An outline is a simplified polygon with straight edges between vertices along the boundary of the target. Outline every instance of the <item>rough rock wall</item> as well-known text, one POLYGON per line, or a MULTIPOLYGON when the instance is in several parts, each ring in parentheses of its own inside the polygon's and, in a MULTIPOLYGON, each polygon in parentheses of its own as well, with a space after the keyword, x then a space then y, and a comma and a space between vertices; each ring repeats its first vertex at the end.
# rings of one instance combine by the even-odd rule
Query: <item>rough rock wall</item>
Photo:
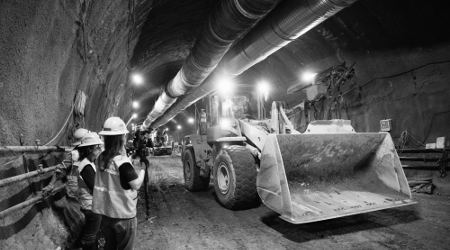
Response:
POLYGON ((37 138, 44 144, 56 135, 71 112, 76 92, 81 89, 87 96, 84 119, 69 118, 68 125, 53 143, 67 144, 67 138, 74 126, 84 126, 92 130, 99 130, 104 119, 111 115, 128 116, 129 109, 123 107, 118 114, 118 107, 128 102, 130 94, 126 91, 128 59, 137 39, 136 32, 132 32, 133 23, 130 22, 129 1, 124 0, 118 1, 59 0, 39 1, 32 0, 20 1, 7 0, 0 3, 0 110, 0 145, 19 145, 19 135, 23 134, 22 142, 26 145, 32 145, 37 138))
MULTIPOLYGON (((407 130, 410 136, 422 143, 433 142, 440 136, 450 137, 450 92, 450 44, 427 48, 418 48, 413 50, 399 51, 390 51, 363 57, 360 54, 358 62, 362 65, 356 68, 358 76, 357 80, 361 88, 350 93, 347 99, 354 102, 349 108, 348 114, 359 131, 379 131, 380 127, 379 121, 388 118, 392 119, 392 129, 391 133, 394 138, 399 138, 402 131, 407 130)), ((422 145, 409 141, 411 146, 417 147, 422 145)))
POLYGON ((64 246, 67 235, 67 231, 58 217, 50 210, 44 209, 33 217, 28 216, 31 221, 29 221, 27 227, 19 231, 11 237, 0 241, 0 246, 4 249, 26 250, 31 249, 39 250, 40 249, 44 250, 49 249, 58 249, 58 247, 64 246))
MULTIPOLYGON (((409 146, 420 146, 420 143, 433 142, 440 136, 450 137, 450 130, 448 126, 450 119, 450 74, 449 70, 450 64, 450 45, 445 44, 433 47, 396 50, 376 51, 366 54, 347 51, 341 52, 341 61, 334 55, 307 65, 312 68, 324 69, 344 62, 355 62, 355 76, 354 80, 356 84, 353 88, 343 96, 345 107, 342 111, 342 118, 351 120, 356 130, 360 132, 376 132, 380 130, 380 119, 392 119, 392 135, 395 139, 399 138, 402 132, 407 130, 410 136, 418 140, 409 146)), ((297 115, 295 122, 298 127, 305 127, 304 120, 297 115)), ((290 106, 295 106, 299 101, 290 103, 290 106)))
MULTIPOLYGON (((127 89, 127 68, 130 55, 139 35, 140 23, 144 21, 152 1, 66 0, 2 0, 0 4, 0 145, 34 145, 36 139, 40 139, 41 144, 45 144, 63 128, 59 134, 51 144, 68 145, 72 130, 77 126, 83 126, 91 130, 98 131, 107 116, 118 115, 125 119, 129 117, 131 92, 127 89), (77 91, 83 91, 87 96, 83 115, 76 116, 72 109, 77 91)), ((67 234, 60 219, 49 209, 52 202, 19 211, 0 222, 0 249, 54 249, 64 244, 67 234)), ((26 181, 17 185, 0 189, 0 211, 24 201, 40 188, 36 190, 29 189, 26 181)), ((5 162, 1 164, 0 179, 23 173, 25 166, 10 166, 5 162)))
MULTIPOLYGON (((61 199, 63 193, 61 192, 54 196, 48 196, 46 199, 9 213, 5 216, 0 216, 0 249, 54 249, 58 246, 64 245, 65 240, 68 238, 68 232, 65 228, 63 222, 58 215, 53 213, 53 210, 49 209, 53 201, 61 199)), ((44 168, 58 164, 65 158, 64 152, 60 151, 42 149, 38 151, 23 151, 19 152, 0 147, 0 175, 1 179, 20 175, 30 171, 36 171, 40 163, 44 168)), ((37 197, 42 189, 47 186, 54 173, 50 172, 0 187, 0 211, 4 211, 11 207, 16 206, 27 200, 37 197)))
POLYGON ((449 124, 450 120, 450 70, 450 33, 443 31, 440 24, 449 23, 450 19, 443 1, 427 2, 416 0, 361 0, 329 19, 291 43, 246 73, 245 82, 251 83, 256 79, 264 78, 277 85, 272 96, 276 100, 286 101, 292 108, 306 97, 304 93, 298 93, 286 96, 286 89, 290 86, 301 83, 301 73, 308 70, 319 73, 331 67, 345 62, 349 65, 355 63, 355 83, 357 88, 343 96, 348 107, 343 118, 350 118, 358 131, 379 131, 381 119, 391 118, 393 123, 392 136, 398 138, 405 129, 420 142, 433 142, 437 136, 450 136, 449 124))
MULTIPOLYGON (((342 109, 342 119, 350 119, 357 132, 380 132, 380 119, 392 119, 392 129, 390 133, 397 147, 424 148, 426 143, 435 143, 437 137, 446 137, 448 148, 450 135, 450 43, 435 46, 398 50, 377 51, 367 54, 346 52, 342 53, 344 59, 348 62, 356 62, 355 82, 357 87, 344 96, 344 102, 347 107, 342 109)), ((436 188, 434 193, 445 195, 450 194, 449 176, 443 178, 436 167, 433 169, 404 169, 408 179, 412 180, 432 179, 433 184, 436 188)), ((300 131, 306 126, 305 122, 301 112, 297 112, 293 120, 300 131)), ((316 65, 309 65, 314 68, 320 64, 330 66, 341 62, 336 59, 327 58, 316 65)), ((416 157, 432 157, 432 155, 412 155, 416 157)), ((416 162, 426 166, 426 163, 416 162)), ((428 165, 438 165, 433 162, 428 165)))

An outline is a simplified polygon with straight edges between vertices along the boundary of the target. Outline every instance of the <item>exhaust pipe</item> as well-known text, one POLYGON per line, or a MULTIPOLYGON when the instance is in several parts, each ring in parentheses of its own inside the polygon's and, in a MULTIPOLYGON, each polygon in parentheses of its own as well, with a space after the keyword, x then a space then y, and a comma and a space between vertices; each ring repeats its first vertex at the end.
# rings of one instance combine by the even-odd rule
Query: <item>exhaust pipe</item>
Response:
POLYGON ((308 0, 304 1, 292 0, 286 0, 273 11, 271 15, 250 32, 224 56, 224 58, 213 74, 200 86, 191 93, 185 96, 174 105, 150 126, 156 128, 165 124, 182 110, 191 105, 215 90, 215 75, 219 76, 223 74, 237 76, 275 52, 277 51, 338 12, 356 2, 356 0, 308 0))

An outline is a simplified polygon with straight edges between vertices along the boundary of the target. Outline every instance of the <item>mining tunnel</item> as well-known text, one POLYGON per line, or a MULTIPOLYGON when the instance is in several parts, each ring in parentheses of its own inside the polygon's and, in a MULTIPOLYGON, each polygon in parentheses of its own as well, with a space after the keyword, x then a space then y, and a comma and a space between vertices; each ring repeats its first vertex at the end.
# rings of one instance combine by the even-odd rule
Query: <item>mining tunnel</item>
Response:
POLYGON ((450 242, 450 180, 447 173, 450 144, 450 18, 448 4, 442 0, 130 0, 0 0, 0 249, 357 249, 448 249, 450 242), (97 216, 99 226, 86 246, 86 226, 91 216, 97 216), (116 156, 110 158, 112 136, 122 140, 116 156), (106 225, 118 225, 124 221, 135 224, 122 230, 106 225), (84 166, 91 166, 92 183, 84 177, 84 166), (75 175, 76 198, 69 195, 75 175), (88 209, 83 202, 86 197, 91 201, 88 209), (85 158, 90 162, 80 168, 85 158), (76 132, 86 129, 81 136, 76 132))

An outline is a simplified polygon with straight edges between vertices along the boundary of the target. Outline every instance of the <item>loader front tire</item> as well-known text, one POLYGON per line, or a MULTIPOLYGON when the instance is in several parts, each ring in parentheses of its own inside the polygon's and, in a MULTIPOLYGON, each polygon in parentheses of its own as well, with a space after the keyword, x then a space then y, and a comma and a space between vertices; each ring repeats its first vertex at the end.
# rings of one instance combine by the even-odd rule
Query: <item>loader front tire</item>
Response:
POLYGON ((213 171, 215 192, 219 202, 225 207, 229 209, 236 210, 246 209, 256 207, 261 203, 257 193, 256 186, 256 181, 257 169, 254 157, 248 149, 243 146, 233 145, 221 150, 222 151, 216 158, 213 171))
POLYGON ((192 150, 192 149, 189 148, 184 152, 183 157, 183 172, 184 176, 185 188, 189 190, 190 191, 200 191, 207 190, 209 186, 210 178, 208 177, 204 177, 200 176, 200 170, 198 166, 196 166, 195 156, 192 150))

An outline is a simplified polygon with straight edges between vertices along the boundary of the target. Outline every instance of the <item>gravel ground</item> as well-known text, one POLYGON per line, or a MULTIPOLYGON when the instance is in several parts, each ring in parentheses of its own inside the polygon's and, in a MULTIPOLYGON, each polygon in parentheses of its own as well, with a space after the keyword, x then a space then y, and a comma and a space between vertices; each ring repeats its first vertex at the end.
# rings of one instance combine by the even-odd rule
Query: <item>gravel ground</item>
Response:
POLYGON ((136 249, 325 249, 450 249, 450 197, 433 195, 415 195, 418 205, 375 212, 308 224, 300 225, 290 224, 278 218, 278 215, 263 205, 257 208, 241 211, 231 211, 224 208, 215 200, 212 185, 208 191, 192 193, 184 189, 182 165, 179 157, 166 157, 149 157, 151 165, 149 172, 150 211, 148 219, 145 214, 145 205, 143 192, 141 192, 138 206, 138 229, 136 249))

